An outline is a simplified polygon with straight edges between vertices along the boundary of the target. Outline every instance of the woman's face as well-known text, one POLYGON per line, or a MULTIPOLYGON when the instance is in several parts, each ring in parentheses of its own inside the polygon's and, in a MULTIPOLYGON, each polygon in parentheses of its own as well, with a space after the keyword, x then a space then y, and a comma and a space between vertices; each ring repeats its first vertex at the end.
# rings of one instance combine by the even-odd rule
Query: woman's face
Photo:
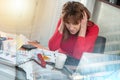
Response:
POLYGON ((77 34, 75 33, 79 32, 80 28, 80 21, 78 24, 66 23, 65 24, 68 30, 71 34, 77 34))

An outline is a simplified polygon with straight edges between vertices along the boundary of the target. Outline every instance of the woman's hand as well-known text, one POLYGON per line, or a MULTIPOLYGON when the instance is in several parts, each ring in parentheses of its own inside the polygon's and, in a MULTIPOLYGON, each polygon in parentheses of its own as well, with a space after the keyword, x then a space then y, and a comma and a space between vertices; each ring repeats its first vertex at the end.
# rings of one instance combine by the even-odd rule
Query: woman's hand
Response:
POLYGON ((86 33, 87 25, 87 21, 88 21, 86 12, 84 12, 83 16, 83 20, 82 18, 80 27, 79 36, 85 37, 86 33))
POLYGON ((61 23, 59 29, 58 27, 58 31, 62 34, 64 29, 64 24, 62 19, 61 18, 61 23))

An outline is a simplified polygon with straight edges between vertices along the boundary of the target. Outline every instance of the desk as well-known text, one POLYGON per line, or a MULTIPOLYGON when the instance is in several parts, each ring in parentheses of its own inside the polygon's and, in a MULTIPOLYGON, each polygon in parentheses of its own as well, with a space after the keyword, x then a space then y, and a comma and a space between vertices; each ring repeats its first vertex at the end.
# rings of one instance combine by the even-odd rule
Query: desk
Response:
MULTIPOLYGON (((79 70, 78 68, 78 73, 81 69, 82 71, 80 72, 83 72, 83 76, 79 75, 78 76, 78 77, 83 78, 82 80, 99 80, 101 77, 101 80, 107 80, 111 78, 111 77, 116 80, 120 80, 120 69, 119 71, 120 65, 120 56, 116 55, 98 54, 92 54, 88 53, 88 54, 84 54, 85 57, 85 55, 87 56, 84 58, 82 58, 81 68, 79 70), (106 79, 104 79, 105 77, 106 75, 106 79), (89 58, 85 58, 87 57, 89 58), (88 59, 88 60, 86 60, 87 59, 88 59), (91 60, 89 61, 88 61, 89 60, 91 60), (105 63, 107 64, 104 64, 105 63), (97 71, 98 70, 100 71, 97 71)), ((64 67, 63 70, 60 70, 54 69, 54 63, 52 66, 48 66, 49 68, 49 70, 45 70, 47 69, 45 68, 43 68, 33 61, 30 61, 18 66, 22 68, 27 72, 27 76, 24 71, 19 69, 18 70, 20 74, 17 74, 17 78, 16 80, 43 80, 43 79, 41 78, 45 78, 44 80, 70 80, 69 77, 70 76, 68 72, 64 70, 64 67), (49 79, 53 76, 56 76, 52 78, 55 78, 53 79, 49 79), (49 74, 51 76, 49 76, 45 74, 49 74), (51 73, 50 69, 52 69, 52 71, 51 73), (62 78, 64 77, 65 79, 62 78), (61 79, 58 79, 59 78, 61 79)), ((73 79, 75 80, 79 80, 81 79, 73 79)), ((77 74, 75 75, 77 78, 77 74)), ((73 80, 72 78, 71 80, 73 80)))
MULTIPOLYGON (((54 64, 50 65, 47 65, 47 68, 43 68, 35 62, 33 61, 28 61, 30 62, 26 62, 26 63, 19 66, 20 67, 24 69, 27 75, 26 74, 27 79, 32 80, 41 80, 39 76, 42 76, 43 79, 44 77, 48 79, 47 80, 49 79, 50 80, 50 78, 55 78, 54 80, 68 80, 66 79, 70 80, 69 77, 70 76, 68 70, 67 72, 66 68, 61 69, 63 70, 58 70, 54 68, 54 64), (58 78, 62 78, 63 79, 58 79, 58 78), (31 75, 32 73, 32 77, 31 75), (49 78, 47 78, 48 76, 49 78), (41 74, 43 75, 40 75, 41 74)), ((48 51, 44 50, 45 51, 42 50, 40 50, 36 51, 38 50, 32 50, 31 53, 34 53, 34 51, 38 53, 41 53, 41 52, 42 51, 42 54, 43 52, 44 54, 44 55, 48 53, 52 55, 53 56, 54 56, 55 52, 51 52, 50 50, 50 52, 47 50, 48 51), (39 51, 40 51, 40 52, 37 52, 39 51)), ((18 77, 20 78, 22 77, 19 77, 19 76, 22 72, 19 70, 18 69, 18 77)), ((51 59, 55 60, 53 58, 51 59)), ((23 80, 26 78, 22 79, 23 80)))
POLYGON ((17 80, 27 80, 28 77, 29 79, 30 80, 44 80, 42 79, 47 80, 70 80, 69 75, 69 74, 65 69, 64 67, 62 70, 58 70, 54 68, 54 64, 48 64, 47 63, 46 68, 43 68, 35 62, 34 61, 30 61, 24 64, 19 66, 20 67, 22 68, 18 68, 17 69, 17 80), (26 76, 26 74, 25 71, 28 72, 26 76), (20 69, 23 68, 25 70, 20 69), (28 69, 29 67, 29 71, 28 69))
MULTIPOLYGON (((54 64, 48 64, 47 63, 46 68, 43 68, 35 62, 34 61, 30 61, 28 62, 27 62, 18 66, 17 73, 17 79, 20 80, 28 80, 26 79, 31 80, 44 80, 42 79, 47 80, 70 80, 69 76, 70 76, 68 71, 64 68, 61 70, 56 69, 54 68, 54 64)), ((41 49, 42 48, 43 49, 40 44, 36 43, 30 43, 30 44, 35 46, 41 49)))
POLYGON ((15 80, 16 72, 16 71, 15 67, 10 66, 3 64, 0 62, 0 79, 5 80, 15 80))
MULTIPOLYGON (((7 73, 5 73, 4 73, 1 71, 4 76, 2 78, 1 75, 0 74, 0 78, 1 78, 4 80, 28 80, 26 79, 31 80, 41 80, 41 78, 46 78, 46 80, 50 80, 51 77, 51 79, 52 80, 52 78, 56 78, 53 80, 56 80, 57 77, 57 80, 69 80, 71 79, 66 79, 69 77, 65 74, 63 73, 65 73, 64 70, 59 70, 55 69, 51 70, 49 68, 49 70, 45 68, 40 67, 40 66, 33 61, 28 61, 30 62, 26 62, 25 64, 22 64, 17 67, 13 66, 15 67, 13 69, 12 67, 10 71, 11 73, 8 73, 10 75, 12 75, 12 74, 13 71, 14 76, 13 74, 12 78, 9 78, 12 76, 9 77, 7 77, 7 73), (40 73, 40 76, 41 76, 41 71, 44 72, 41 70, 44 70, 45 74, 43 73, 44 75, 42 77, 39 77, 38 73, 40 73), (47 77, 46 77, 45 73, 46 74, 47 73, 48 77, 47 75, 47 77), (48 73, 49 72, 49 76, 48 74, 48 73), (48 72, 47 72, 45 71, 48 71, 48 72)), ((5 70, 7 72, 9 72, 7 71, 11 68, 7 68, 10 66, 4 64, 3 66, 0 62, 0 64, 1 70, 5 70)), ((40 45, 36 43, 28 42, 31 44, 39 48, 45 49, 49 50, 48 49, 43 47, 40 45)), ((53 64, 51 67, 49 64, 48 68, 49 67, 53 68, 53 64)), ((17 56, 16 54, 15 58, 17 56)), ((15 59, 14 61, 16 61, 15 59)), ((23 57, 22 58, 23 60, 23 57)))

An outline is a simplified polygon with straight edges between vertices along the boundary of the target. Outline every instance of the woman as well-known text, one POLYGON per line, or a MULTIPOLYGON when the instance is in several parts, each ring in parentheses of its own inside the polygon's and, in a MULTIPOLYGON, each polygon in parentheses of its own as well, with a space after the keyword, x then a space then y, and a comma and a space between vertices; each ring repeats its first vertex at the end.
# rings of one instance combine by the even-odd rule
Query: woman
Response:
POLYGON ((67 54, 67 55, 72 57, 78 60, 80 60, 81 56, 82 56, 83 52, 92 52, 94 47, 94 44, 98 35, 99 30, 98 26, 91 21, 89 20, 90 16, 90 13, 86 7, 82 4, 78 2, 72 1, 71 3, 70 1, 68 2, 63 5, 61 17, 59 21, 58 22, 57 27, 54 34, 53 35, 50 39, 49 42, 49 49, 54 51, 57 50, 60 52, 67 54))

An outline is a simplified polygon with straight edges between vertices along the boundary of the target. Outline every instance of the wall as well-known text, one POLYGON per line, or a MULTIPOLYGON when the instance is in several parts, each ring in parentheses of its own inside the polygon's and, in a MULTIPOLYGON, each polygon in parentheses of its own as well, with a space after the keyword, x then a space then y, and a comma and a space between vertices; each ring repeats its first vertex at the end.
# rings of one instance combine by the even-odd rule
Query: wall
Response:
POLYGON ((98 0, 96 1, 98 2, 96 2, 94 11, 92 20, 97 24, 99 25, 100 31, 99 35, 106 37, 107 40, 105 49, 105 53, 108 54, 120 54, 120 18, 119 13, 120 15, 120 9, 112 6, 103 2, 102 2, 98 0))
POLYGON ((58 11, 60 12, 60 10, 58 8, 59 5, 61 5, 61 1, 59 0, 0 0, 0 31, 5 31, 3 32, 18 34, 22 34, 26 36, 32 40, 36 40, 41 41, 39 42, 45 46, 47 46, 48 40, 49 38, 53 33, 57 23, 58 19, 59 16, 57 15, 59 14, 58 11), (56 19, 57 17, 57 21, 56 19))
POLYGON ((51 31, 54 26, 52 24, 56 25, 58 23, 54 22, 53 23, 53 19, 54 19, 56 14, 55 13, 57 12, 55 12, 57 4, 58 4, 57 1, 59 0, 50 0, 52 1, 46 0, 38 0, 38 4, 36 8, 34 19, 33 24, 34 22, 32 29, 32 31, 30 39, 32 40, 36 40, 40 41, 41 44, 45 46, 47 46, 49 37, 50 37, 51 31))
MULTIPOLYGON (((68 1, 73 1, 71 0, 39 0, 38 4, 36 8, 36 11, 35 18, 32 30, 31 38, 32 40, 36 40, 40 41, 41 44, 47 47, 48 45, 48 41, 49 39, 52 35, 53 34, 57 24, 58 20, 60 17, 61 12, 63 4, 68 1)), ((90 12, 92 13, 93 11, 95 0, 73 0, 75 1, 79 1, 84 4, 88 9, 89 7, 90 12)))
MULTIPOLYGON (((57 22, 60 16, 62 7, 65 2, 68 1, 73 1, 71 0, 11 0, 1 0, 0 3, 0 18, 1 16, 0 23, 0 30, 3 31, 12 33, 23 34, 28 37, 28 38, 32 40, 36 40, 40 42, 43 45, 47 47, 48 41, 49 39, 52 35, 53 34, 57 24, 57 22), (17 3, 16 2, 16 1, 21 1, 17 3)), ((94 6, 95 0, 73 0, 75 1, 79 1, 85 5, 89 9, 91 13, 93 12, 93 8, 94 6)))
POLYGON ((21 33, 27 36, 28 37, 30 36, 31 32, 32 24, 34 15, 34 11, 36 7, 36 0, 0 0, 0 30, 6 32, 21 34, 21 33))

